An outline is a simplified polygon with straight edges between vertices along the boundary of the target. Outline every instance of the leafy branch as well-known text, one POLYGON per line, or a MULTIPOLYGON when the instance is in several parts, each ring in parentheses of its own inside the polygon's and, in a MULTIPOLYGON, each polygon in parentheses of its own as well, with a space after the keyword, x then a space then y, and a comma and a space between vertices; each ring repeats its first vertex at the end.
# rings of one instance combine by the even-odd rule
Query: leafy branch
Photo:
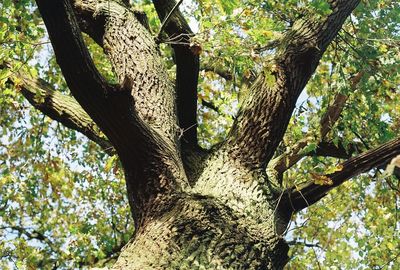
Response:
POLYGON ((337 166, 338 169, 332 173, 317 176, 317 178, 327 180, 325 184, 320 183, 320 181, 316 181, 305 183, 299 186, 295 186, 287 189, 283 195, 282 204, 290 209, 295 212, 297 212, 315 203, 325 196, 331 189, 340 185, 346 181, 360 174, 388 163, 394 158, 400 154, 400 137, 387 142, 373 149, 351 158, 337 166))

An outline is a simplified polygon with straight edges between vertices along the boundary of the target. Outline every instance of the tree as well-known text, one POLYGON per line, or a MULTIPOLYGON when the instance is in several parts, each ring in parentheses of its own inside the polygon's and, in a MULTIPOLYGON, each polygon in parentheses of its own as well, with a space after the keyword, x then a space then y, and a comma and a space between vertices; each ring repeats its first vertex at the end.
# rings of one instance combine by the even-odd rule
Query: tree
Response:
MULTIPOLYGON (((99 151, 98 178, 123 170, 130 209, 135 224, 121 229, 117 218, 126 218, 126 212, 116 210, 121 201, 121 182, 101 183, 103 203, 109 201, 110 226, 98 225, 107 245, 99 247, 88 259, 77 260, 78 265, 92 264, 113 255, 125 245, 112 269, 282 269, 288 262, 288 243, 283 239, 293 215, 313 205, 348 180, 375 169, 385 168, 388 163, 395 165, 400 151, 400 138, 396 136, 400 116, 394 109, 399 107, 398 93, 398 3, 387 1, 334 0, 279 3, 275 2, 240 1, 194 2, 192 18, 203 23, 203 34, 194 35, 178 6, 182 3, 169 0, 141 2, 145 12, 133 9, 130 1, 92 0, 37 0, 36 4, 43 20, 59 67, 72 97, 66 93, 64 83, 52 75, 57 72, 52 63, 46 71, 38 61, 26 66, 30 58, 25 49, 38 46, 44 35, 43 28, 35 26, 40 20, 35 6, 28 1, 7 1, 1 5, 3 10, 12 7, 17 24, 11 32, 2 32, 4 40, 15 40, 20 35, 26 40, 20 45, 4 46, 2 69, 3 104, 2 115, 18 106, 15 89, 43 114, 84 135, 99 146, 100 150, 89 143, 81 145, 74 132, 60 135, 47 125, 40 125, 35 114, 18 118, 35 123, 48 138, 39 140, 30 134, 18 134, 14 142, 11 130, 5 133, 3 155, 12 155, 2 166, 3 184, 10 194, 2 195, 2 213, 13 214, 3 221, 3 228, 27 239, 42 241, 52 256, 66 251, 55 234, 49 235, 40 230, 24 227, 24 223, 39 223, 42 230, 47 220, 57 218, 52 211, 59 204, 67 204, 86 191, 96 198, 96 189, 85 188, 74 191, 77 185, 88 186, 93 179, 87 169, 88 164, 76 162, 83 151, 84 162, 96 161, 95 151, 99 151), (211 88, 233 88, 228 98, 240 104, 238 112, 229 120, 218 138, 199 141, 198 128, 205 134, 219 130, 205 123, 212 110, 220 114, 223 106, 211 88), (22 159, 28 160, 33 155, 40 156, 34 166, 47 189, 37 188, 37 181, 25 181, 18 188, 29 191, 30 196, 19 197, 10 190, 18 185, 14 175, 26 180, 22 159), (68 137, 73 153, 69 159, 54 155, 60 148, 51 146, 54 135, 68 137), (366 25, 379 16, 385 17, 386 29, 377 30, 368 36, 366 25), (43 204, 34 199, 58 195, 58 202, 49 201, 45 212, 34 211, 30 204, 43 204), (13 154, 11 146, 27 144, 35 145, 35 153, 13 154), (295 107, 305 86, 308 92, 308 105, 295 107), (17 217, 10 199, 24 206, 17 217), (107 237, 107 228, 124 233, 107 237), (218 26, 211 16, 222 11, 218 26), (154 8, 161 24, 157 26, 150 6, 154 8), (108 198, 107 185, 114 189, 113 198, 108 198), (355 42, 371 44, 360 50, 355 42), (350 21, 346 21, 358 6, 359 11, 350 21), (367 110, 360 104, 355 105, 358 99, 368 104, 367 110), (27 211, 33 211, 26 220, 20 216, 27 211), (76 174, 67 170, 66 164, 76 168, 76 174), (20 53, 24 66, 14 59, 20 53), (127 241, 134 226, 134 233, 131 242, 127 241), (23 17, 34 11, 30 21, 23 17), (197 102, 200 97, 203 104, 199 111, 197 102), (259 15, 261 19, 257 22, 250 17, 259 15), (381 90, 368 94, 368 88, 381 90), (371 140, 367 133, 377 134, 371 140), (231 31, 218 33, 218 28, 231 31), (342 56, 347 62, 337 62, 342 56), (349 124, 356 119, 362 123, 349 124), (205 60, 200 65, 200 54, 205 60)), ((54 258, 26 254, 25 262, 40 268, 67 267, 66 263, 54 258)), ((77 230, 83 235, 89 235, 95 220, 68 228, 71 239, 77 230)), ((1 125, 18 129, 17 116, 8 116, 1 125)), ((87 211, 78 205, 71 210, 62 207, 65 217, 75 217, 75 211, 87 211)), ((388 176, 387 184, 398 192, 398 183, 388 176)), ((10 256, 9 246, 3 244, 4 256, 10 256)), ((4 22, 12 24, 12 20, 2 16, 4 22)), ((388 265, 395 263, 395 257, 387 261, 388 265)), ((397 241, 392 241, 392 249, 396 250, 397 241)), ((94 201, 92 205, 102 207, 101 203, 94 201)))

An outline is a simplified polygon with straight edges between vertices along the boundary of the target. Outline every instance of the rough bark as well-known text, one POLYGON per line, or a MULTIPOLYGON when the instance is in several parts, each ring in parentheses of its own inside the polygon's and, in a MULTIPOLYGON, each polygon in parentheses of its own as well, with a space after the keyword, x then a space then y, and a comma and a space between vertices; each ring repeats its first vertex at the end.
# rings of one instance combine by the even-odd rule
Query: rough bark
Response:
POLYGON ((240 159, 243 164, 250 169, 259 168, 264 168, 273 155, 285 132, 298 97, 318 65, 320 59, 332 40, 337 34, 345 20, 358 4, 360 0, 338 0, 330 2, 332 12, 324 19, 318 19, 308 16, 295 22, 292 28, 282 39, 281 43, 277 48, 277 55, 270 65, 270 69, 262 72, 251 88, 249 96, 242 106, 226 143, 226 148, 230 155, 240 159))
MULTIPOLYGON (((174 59, 176 66, 176 74, 175 85, 178 123, 179 127, 178 131, 179 135, 178 137, 181 147, 183 164, 190 184, 192 184, 196 181, 199 170, 199 166, 192 166, 195 164, 199 164, 207 153, 198 146, 197 129, 197 88, 200 62, 199 57, 195 52, 191 46, 191 39, 194 35, 188 24, 179 9, 179 6, 183 1, 177 2, 174 0, 152 0, 153 3, 164 30, 167 36, 162 38, 164 40, 156 40, 156 42, 166 42, 171 45, 174 52, 174 59)), ((162 33, 160 28, 160 35, 162 33)))
POLYGON ((177 111, 180 129, 184 131, 181 139, 183 144, 190 144, 192 147, 197 145, 197 88, 199 68, 199 55, 195 54, 190 45, 190 40, 194 35, 179 9, 172 10, 177 4, 175 0, 152 0, 161 22, 165 20, 170 13, 172 14, 165 25, 165 31, 168 35, 167 39, 171 45, 174 51, 174 58, 176 65, 176 80, 175 85, 177 96, 177 111))
MULTIPOLYGON (((100 146, 108 155, 115 155, 115 149, 106 137, 100 130, 89 115, 82 108, 73 97, 63 94, 56 90, 47 82, 39 78, 33 78, 17 70, 9 79, 10 84, 15 84, 15 77, 18 81, 16 87, 32 106, 39 110, 45 115, 69 128, 78 131, 100 146)), ((11 65, 8 64, 4 67, 11 68, 11 65)))
POLYGON ((137 226, 143 221, 150 205, 158 205, 150 203, 159 199, 158 195, 178 192, 188 184, 181 164, 179 155, 176 145, 176 124, 174 110, 173 88, 167 85, 168 81, 166 73, 157 69, 163 69, 155 45, 147 31, 137 20, 135 16, 116 3, 109 9, 108 1, 104 2, 79 2, 81 10, 94 13, 93 19, 98 19, 103 23, 104 29, 110 30, 103 36, 103 43, 108 47, 107 51, 121 82, 120 86, 109 85, 101 76, 96 69, 84 44, 69 1, 37 1, 41 13, 49 33, 57 59, 70 90, 76 99, 106 135, 115 148, 124 166, 128 191, 128 197, 137 226), (125 61, 130 63, 132 68, 126 68, 125 61), (125 52, 126 59, 120 55, 121 50, 125 52), (111 18, 105 25, 105 18, 111 18), (125 38, 119 40, 119 35, 125 38), (147 37, 141 33, 147 33, 147 37))
MULTIPOLYGON (((314 71, 324 51, 340 29, 345 19, 358 4, 358 0, 343 0, 329 1, 333 12, 323 19, 308 17, 299 20, 280 42, 272 68, 262 72, 251 88, 251 93, 243 105, 227 140, 207 153, 189 150, 198 146, 195 129, 185 133, 181 141, 179 128, 188 128, 196 123, 196 94, 198 70, 198 56, 192 53, 187 45, 174 46, 177 68, 176 87, 169 81, 155 41, 145 25, 126 4, 105 0, 37 0, 60 66, 73 95, 82 107, 109 139, 121 159, 126 177, 128 197, 136 225, 135 237, 124 249, 113 269, 282 269, 287 261, 288 246, 280 235, 285 231, 291 213, 304 207, 303 195, 308 196, 307 204, 317 201, 327 192, 347 179, 382 163, 397 153, 398 139, 374 151, 348 160, 341 171, 327 176, 334 184, 328 187, 310 183, 299 191, 292 189, 282 192, 267 176, 265 170, 285 131, 297 98, 314 71), (82 40, 80 30, 85 31, 104 48, 104 52, 110 59, 120 85, 110 85, 98 73, 82 40), (380 159, 372 160, 373 155, 381 155, 380 159), (185 141, 192 146, 185 149, 185 141)), ((186 42, 192 33, 178 11, 164 28, 169 37, 183 34, 186 42)), ((153 1, 161 21, 169 12, 176 1, 153 1)), ((326 121, 332 125, 332 117, 326 121)))

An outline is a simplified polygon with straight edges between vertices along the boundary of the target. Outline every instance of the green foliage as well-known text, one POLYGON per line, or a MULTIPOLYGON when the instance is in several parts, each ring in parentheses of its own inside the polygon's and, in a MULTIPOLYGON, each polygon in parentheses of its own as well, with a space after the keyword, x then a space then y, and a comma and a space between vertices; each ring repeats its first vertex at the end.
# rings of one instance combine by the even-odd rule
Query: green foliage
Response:
MULTIPOLYGON (((69 92, 57 66, 37 9, 31 0, 17 1, 5 0, 0 3, 0 63, 12 61, 12 68, 0 70, 0 209, 0 269, 50 269, 56 266, 61 269, 86 268, 92 265, 99 265, 122 244, 127 242, 133 230, 124 190, 123 176, 117 159, 103 155, 98 147, 80 135, 51 121, 29 105, 19 92, 18 82, 10 84, 8 78, 18 70, 43 78, 60 91, 69 92)), ((357 145, 357 151, 364 151, 399 135, 400 123, 400 72, 399 2, 387 0, 370 0, 362 2, 324 55, 316 72, 300 99, 280 149, 292 146, 308 134, 313 138, 303 151, 308 153, 315 151, 319 138, 319 125, 321 117, 338 92, 348 97, 344 111, 325 139, 350 149, 352 145, 357 145), (364 75, 354 89, 351 79, 360 72, 364 75)), ((271 68, 268 64, 274 51, 264 46, 280 38, 296 19, 310 12, 318 19, 331 13, 326 0, 244 1, 200 0, 187 3, 181 9, 197 29, 197 34, 192 42, 200 45, 202 64, 207 67, 201 71, 198 89, 200 142, 205 148, 223 140, 252 81, 260 70, 271 68), (230 80, 219 75, 220 71, 230 74, 230 80), (201 105, 203 100, 214 106, 201 105)), ((334 190, 324 200, 295 216, 286 237, 293 244, 287 269, 396 269, 400 266, 399 217, 399 180, 391 176, 381 175, 379 171, 371 171, 334 190)), ((289 186, 312 180, 311 174, 323 174, 336 169, 341 160, 332 158, 306 157, 284 175, 284 185, 289 186)), ((85 37, 97 67, 108 80, 115 82, 114 75, 100 48, 85 37)), ((134 1, 136 6, 146 11, 152 32, 157 33, 160 24, 150 1, 134 1)), ((173 79, 174 67, 170 48, 162 43, 161 50, 173 79)))

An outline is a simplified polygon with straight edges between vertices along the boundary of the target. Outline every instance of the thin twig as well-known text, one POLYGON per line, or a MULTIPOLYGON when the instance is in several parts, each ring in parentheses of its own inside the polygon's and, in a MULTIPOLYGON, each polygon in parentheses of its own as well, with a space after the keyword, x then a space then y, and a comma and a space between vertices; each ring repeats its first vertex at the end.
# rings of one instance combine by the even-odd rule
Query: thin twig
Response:
POLYGON ((186 128, 182 128, 178 126, 178 140, 179 140, 183 137, 185 132, 186 132, 197 125, 197 123, 196 123, 194 124, 193 124, 190 126, 186 128))
POLYGON ((318 257, 314 248, 313 246, 312 248, 317 264, 319 270, 321 270, 322 269, 320 263, 318 259, 318 257))
POLYGON ((290 246, 296 245, 300 245, 305 247, 314 248, 314 247, 318 248, 322 250, 327 250, 325 249, 320 245, 318 244, 320 243, 308 243, 304 241, 305 242, 293 240, 292 241, 288 241, 287 244, 290 246))

